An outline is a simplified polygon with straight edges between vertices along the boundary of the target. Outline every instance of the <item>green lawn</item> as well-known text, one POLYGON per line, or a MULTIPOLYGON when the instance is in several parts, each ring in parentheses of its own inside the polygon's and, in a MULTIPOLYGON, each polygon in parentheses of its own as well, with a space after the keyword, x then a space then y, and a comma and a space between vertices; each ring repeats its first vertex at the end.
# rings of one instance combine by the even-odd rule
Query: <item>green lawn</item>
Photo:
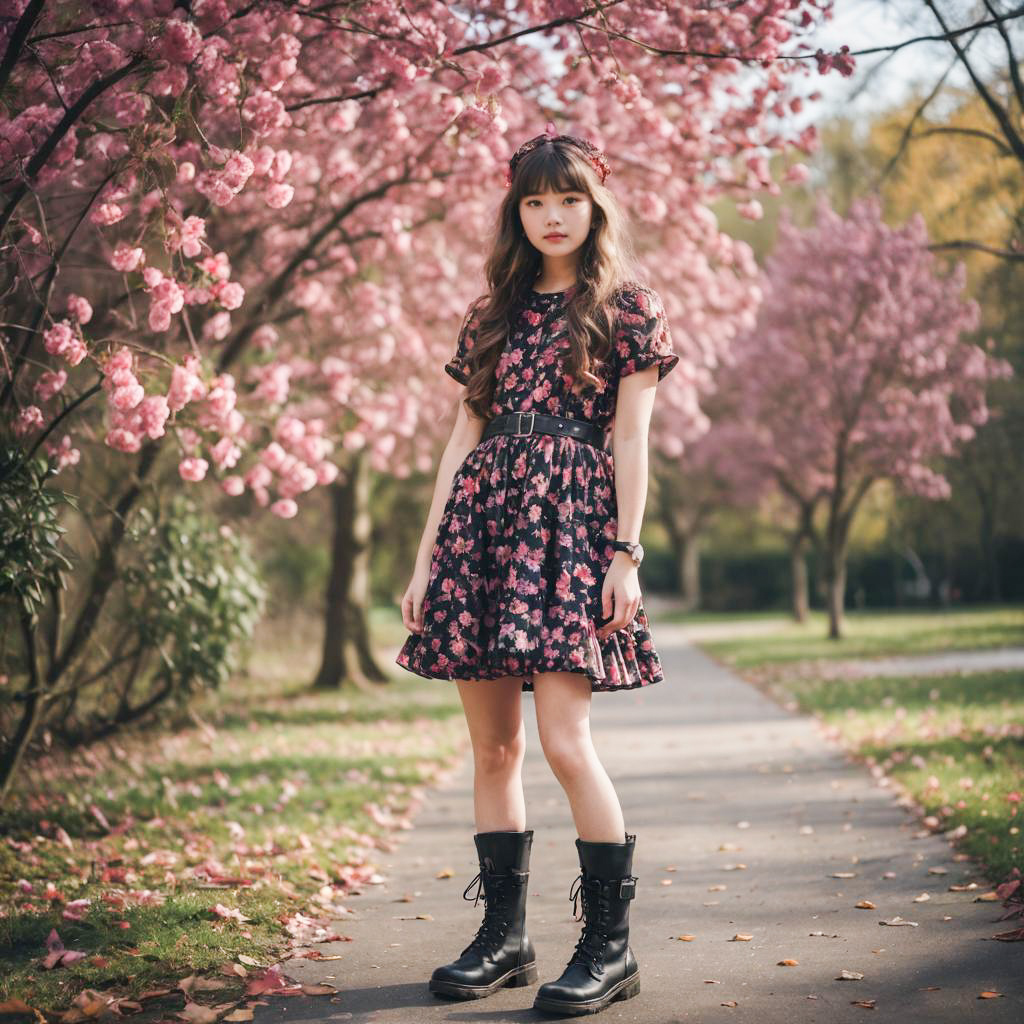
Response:
MULTIPOLYGON (((1024 645, 1024 608, 1002 606, 951 610, 947 612, 905 611, 850 613, 845 622, 845 635, 838 641, 827 638, 827 620, 823 613, 813 612, 807 623, 801 624, 779 617, 778 628, 765 635, 709 640, 700 644, 709 653, 738 668, 750 666, 825 658, 833 659, 864 658, 1024 645)), ((735 615, 738 632, 749 617, 745 615, 735 615)), ((692 621, 683 615, 678 621, 692 621)), ((764 616, 756 618, 763 624, 764 616)))
MULTIPOLYGON (((282 957, 297 913, 327 919, 332 905, 349 903, 348 886, 370 885, 375 862, 424 786, 465 751, 465 724, 456 687, 410 676, 382 659, 382 665, 397 681, 369 692, 309 693, 317 651, 314 629, 308 638, 294 632, 264 633, 247 675, 198 701, 196 720, 125 735, 72 756, 54 754, 25 771, 11 804, 0 817, 0 1001, 17 997, 40 1009, 61 1010, 84 988, 115 988, 129 997, 157 987, 175 988, 177 980, 195 972, 215 973, 244 954, 253 971, 282 957), (48 934, 55 928, 66 949, 87 952, 85 959, 50 970, 39 969, 48 934)), ((202 1002, 221 1003, 240 996, 245 982, 218 975, 228 988, 196 995, 202 1002)), ((180 993, 164 1017, 180 1008, 180 993)))

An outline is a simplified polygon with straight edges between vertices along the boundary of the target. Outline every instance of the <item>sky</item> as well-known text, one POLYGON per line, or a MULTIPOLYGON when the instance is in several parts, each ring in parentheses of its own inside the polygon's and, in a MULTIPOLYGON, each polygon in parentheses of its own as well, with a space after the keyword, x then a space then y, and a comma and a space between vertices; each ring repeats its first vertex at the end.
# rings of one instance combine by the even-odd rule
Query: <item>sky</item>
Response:
MULTIPOLYGON (((904 100, 919 84, 930 90, 954 57, 948 41, 914 43, 892 54, 880 53, 858 57, 857 70, 847 79, 835 72, 813 78, 823 97, 817 108, 806 110, 809 121, 832 115, 842 109, 867 116, 904 100)), ((939 33, 940 24, 920 0, 835 0, 834 17, 811 36, 809 49, 837 50, 845 42, 852 51, 896 43, 921 35, 939 33)), ((1005 49, 994 28, 986 28, 970 46, 969 53, 981 72, 1006 66, 1005 49)), ((969 26, 981 17, 982 4, 965 0, 937 0, 937 6, 950 28, 969 26)), ((1024 17, 1008 25, 1019 57, 1024 56, 1024 17)), ((959 62, 945 81, 951 85, 966 85, 970 80, 959 62)), ((993 7, 1004 11, 1012 8, 1009 2, 994 0, 993 7)))

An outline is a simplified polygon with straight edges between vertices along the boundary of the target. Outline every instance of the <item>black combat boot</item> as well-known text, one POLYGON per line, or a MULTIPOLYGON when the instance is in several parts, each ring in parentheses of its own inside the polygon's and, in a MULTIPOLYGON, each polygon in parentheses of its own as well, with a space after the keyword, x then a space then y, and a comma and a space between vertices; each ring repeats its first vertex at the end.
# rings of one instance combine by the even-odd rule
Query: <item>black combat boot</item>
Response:
POLYGON ((574 907, 574 916, 578 921, 576 897, 582 895, 584 927, 573 954, 561 976, 557 980, 540 985, 533 1005, 536 1009, 561 1015, 582 1015, 598 1012, 614 1001, 629 998, 639 993, 639 973, 636 959, 628 944, 628 923, 630 900, 634 898, 636 877, 631 874, 636 835, 626 833, 624 843, 610 843, 576 840, 581 870, 570 892, 574 907))
POLYGON ((455 961, 435 969, 429 983, 429 990, 437 994, 462 999, 481 998, 492 994, 502 987, 520 987, 536 981, 538 976, 534 947, 525 931, 525 916, 529 862, 533 830, 478 832, 474 836, 480 863, 480 871, 464 890, 463 897, 476 903, 483 889, 485 905, 484 919, 475 937, 455 961), (467 895, 474 883, 479 883, 474 897, 467 895))

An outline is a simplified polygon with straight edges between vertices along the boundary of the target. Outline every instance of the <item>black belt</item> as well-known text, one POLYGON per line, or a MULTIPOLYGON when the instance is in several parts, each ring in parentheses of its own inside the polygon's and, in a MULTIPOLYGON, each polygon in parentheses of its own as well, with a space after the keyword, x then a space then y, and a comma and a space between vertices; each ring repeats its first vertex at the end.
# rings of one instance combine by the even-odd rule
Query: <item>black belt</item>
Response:
POLYGON ((535 412, 513 412, 496 415, 488 423, 480 440, 484 440, 498 433, 505 433, 517 436, 525 436, 535 433, 545 433, 575 437, 603 450, 604 449, 605 430, 594 423, 576 419, 535 412))

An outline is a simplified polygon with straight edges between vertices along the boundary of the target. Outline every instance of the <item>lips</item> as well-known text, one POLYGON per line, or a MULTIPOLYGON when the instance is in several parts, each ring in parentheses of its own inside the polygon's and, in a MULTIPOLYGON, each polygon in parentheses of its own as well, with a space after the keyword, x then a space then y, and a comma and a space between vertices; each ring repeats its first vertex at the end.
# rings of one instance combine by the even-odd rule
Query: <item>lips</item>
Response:
POLYGON ((567 235, 560 233, 553 233, 543 236, 548 240, 556 240, 568 237, 567 235))

